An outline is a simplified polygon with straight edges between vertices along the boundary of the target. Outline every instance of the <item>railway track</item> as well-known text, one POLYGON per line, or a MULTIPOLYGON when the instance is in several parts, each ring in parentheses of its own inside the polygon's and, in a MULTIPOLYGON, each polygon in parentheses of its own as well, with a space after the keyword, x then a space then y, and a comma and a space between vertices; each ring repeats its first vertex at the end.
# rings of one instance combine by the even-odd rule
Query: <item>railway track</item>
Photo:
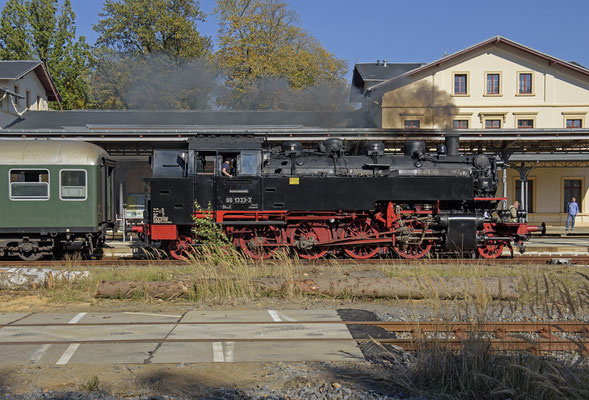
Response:
MULTIPOLYGON (((490 260, 486 259, 470 259, 464 258, 460 259, 452 258, 428 259, 419 259, 415 260, 405 259, 369 259, 365 260, 345 259, 333 259, 333 258, 314 260, 305 260, 301 259, 296 261, 304 264, 315 265, 328 265, 332 263, 357 265, 355 264, 469 264, 480 265, 524 263, 530 264, 537 263, 541 264, 550 262, 556 259, 567 259, 572 264, 589 264, 589 256, 564 256, 560 257, 548 256, 524 256, 512 258, 507 257, 490 260)), ((160 260, 151 260, 113 257, 96 260, 77 260, 73 261, 53 260, 26 261, 14 260, 0 260, 0 267, 28 267, 35 268, 58 267, 101 267, 124 266, 178 266, 187 265, 186 261, 166 259, 160 260)), ((271 259, 263 262, 273 262, 271 259)))
MULTIPOLYGON (((456 351, 462 349, 469 340, 478 340, 498 351, 528 351, 537 354, 560 351, 577 352, 585 357, 589 356, 589 322, 489 322, 481 323, 459 322, 417 322, 395 321, 318 321, 223 321, 191 322, 175 321, 78 323, 74 325, 67 323, 32 324, 18 323, 0 325, 0 329, 10 327, 42 329, 53 327, 92 327, 119 326, 129 328, 134 326, 181 325, 191 325, 195 326, 216 325, 221 332, 224 325, 238 326, 261 325, 272 327, 279 325, 285 325, 292 329, 297 326, 343 324, 347 326, 380 328, 384 332, 375 338, 362 333, 362 329, 356 329, 353 340, 359 343, 376 343, 399 346, 406 351, 417 351, 438 348, 456 351)), ((223 341, 218 338, 171 338, 167 336, 165 338, 143 339, 100 339, 8 341, 0 341, 0 345, 104 344, 159 343, 202 343, 223 341)), ((282 338, 260 337, 231 337, 230 342, 333 342, 350 341, 350 337, 316 337, 282 338)))

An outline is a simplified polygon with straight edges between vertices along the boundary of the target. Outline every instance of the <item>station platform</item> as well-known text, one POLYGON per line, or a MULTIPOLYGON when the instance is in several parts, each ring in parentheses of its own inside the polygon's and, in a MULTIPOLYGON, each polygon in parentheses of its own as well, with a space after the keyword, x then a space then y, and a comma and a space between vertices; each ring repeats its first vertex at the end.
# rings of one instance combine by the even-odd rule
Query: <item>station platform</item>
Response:
POLYGON ((546 225, 546 236, 561 236, 584 237, 589 237, 589 227, 585 226, 576 226, 573 231, 565 231, 565 226, 563 225, 558 226, 554 225, 546 225))

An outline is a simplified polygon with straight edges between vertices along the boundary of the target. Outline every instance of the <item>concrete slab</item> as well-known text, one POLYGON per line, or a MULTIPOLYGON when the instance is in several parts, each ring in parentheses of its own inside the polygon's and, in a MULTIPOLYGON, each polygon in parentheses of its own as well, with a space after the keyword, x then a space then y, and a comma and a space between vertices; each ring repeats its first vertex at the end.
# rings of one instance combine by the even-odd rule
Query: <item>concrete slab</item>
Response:
POLYGON ((87 314, 80 322, 97 324, 102 323, 136 323, 163 322, 174 323, 180 320, 183 314, 174 314, 172 313, 168 314, 141 312, 123 312, 121 313, 95 313, 87 314))
POLYGON ((335 310, 247 310, 245 311, 190 311, 185 314, 181 321, 190 323, 201 322, 221 322, 228 321, 235 322, 296 321, 339 321, 340 319, 335 310))
POLYGON ((312 324, 272 324, 259 324, 245 325, 241 324, 205 325, 178 325, 170 335, 168 339, 188 339, 192 338, 211 339, 216 339, 220 341, 229 341, 232 339, 267 339, 318 338, 333 338, 353 340, 347 328, 344 324, 324 324, 320 323, 312 324))
POLYGON ((142 312, 102 313, 1 314, 2 320, 18 322, 0 329, 0 342, 13 342, 14 344, 0 346, 0 364, 56 364, 60 365, 74 364, 155 363, 242 362, 275 361, 316 361, 323 360, 340 361, 363 357, 344 323, 324 323, 320 321, 340 321, 335 310, 255 310, 250 311, 192 311, 183 316, 182 321, 193 323, 176 325, 181 315, 142 312), (127 343, 81 344, 76 342, 101 340, 153 340, 153 343, 127 343), (164 343, 160 346, 158 342, 167 337, 171 339, 204 339, 208 342, 164 343), (292 338, 311 339, 336 338, 337 342, 288 342, 292 338), (74 342, 31 345, 19 344, 32 341, 74 342), (64 324, 57 326, 23 326, 27 324, 64 324), (110 323, 145 323, 141 325, 106 325, 110 323), (274 339, 270 342, 247 342, 252 339, 274 339), (294 321, 316 321, 319 323, 287 323, 294 321), (265 322, 260 324, 241 324, 233 322, 265 322), (225 324, 205 324, 222 321, 232 322, 225 324), (92 326, 80 325, 85 323, 97 324, 92 326), (163 324, 152 324, 148 322, 163 322, 163 324), (273 321, 284 321, 280 325, 273 321))
POLYGON ((15 325, 19 324, 60 324, 69 323, 73 320, 79 322, 82 318, 88 314, 86 313, 40 313, 36 314, 32 314, 16 322, 15 325), (81 317, 80 314, 84 314, 81 317))
POLYGON ((82 344, 73 355, 67 364, 119 364, 123 363, 128 364, 142 364, 150 358, 152 352, 154 352, 159 343, 134 343, 114 344, 82 344))
POLYGON ((171 324, 159 325, 146 325, 124 326, 118 325, 102 326, 83 326, 72 324, 71 325, 38 327, 8 326, 0 329, 0 341, 5 342, 9 341, 14 342, 45 341, 79 341, 102 340, 134 340, 138 339, 147 340, 160 340, 166 337, 175 325, 171 324))
POLYGON ((235 343, 233 362, 248 362, 305 361, 340 361, 363 360, 364 358, 362 353, 354 341, 343 341, 341 342, 307 342, 303 344, 290 342, 273 342, 267 343, 245 342, 235 343))
POLYGON ((0 313, 0 325, 3 325, 12 323, 31 314, 32 313, 0 313))
POLYGON ((150 360, 151 363, 191 363, 214 362, 213 343, 209 342, 197 342, 195 343, 163 343, 155 352, 150 360))
POLYGON ((45 344, 43 345, 0 345, 0 365, 10 365, 15 364, 19 365, 30 364, 47 364, 51 365, 55 364, 67 349, 69 345, 65 344, 45 344))
POLYGON ((198 343, 165 343, 159 348, 151 359, 151 363, 188 363, 211 362, 248 362, 305 361, 346 361, 363 359, 362 353, 354 341, 344 341, 340 342, 307 342, 303 343, 283 342, 220 342, 198 343))
POLYGON ((38 345, 0 345, 0 364, 6 365, 15 364, 21 365, 30 363, 30 359, 32 355, 39 347, 38 345))
POLYGON ((254 322, 273 321, 267 310, 248 310, 246 311, 190 311, 185 314, 181 320, 181 322, 195 323, 196 322, 223 322, 227 321, 236 322, 249 322, 256 321, 254 322))
POLYGON ((271 311, 275 311, 276 314, 271 316, 277 316, 280 320, 285 321, 340 321, 341 319, 338 314, 336 310, 268 310, 271 311))

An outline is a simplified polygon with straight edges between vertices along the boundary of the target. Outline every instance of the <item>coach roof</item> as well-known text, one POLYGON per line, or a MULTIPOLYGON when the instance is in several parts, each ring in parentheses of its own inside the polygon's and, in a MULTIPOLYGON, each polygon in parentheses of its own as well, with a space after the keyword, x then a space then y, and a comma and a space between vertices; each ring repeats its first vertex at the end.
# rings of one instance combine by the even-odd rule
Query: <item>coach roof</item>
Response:
POLYGON ((36 140, 7 140, 2 142, 0 149, 0 165, 99 165, 102 158, 109 158, 108 153, 100 147, 90 143, 74 141, 36 140))

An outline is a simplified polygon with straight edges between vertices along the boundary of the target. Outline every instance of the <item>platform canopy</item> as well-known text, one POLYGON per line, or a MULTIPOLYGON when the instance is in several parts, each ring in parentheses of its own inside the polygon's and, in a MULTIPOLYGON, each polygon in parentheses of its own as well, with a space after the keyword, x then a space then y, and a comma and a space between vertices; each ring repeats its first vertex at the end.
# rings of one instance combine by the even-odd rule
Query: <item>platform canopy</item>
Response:
POLYGON ((194 137, 256 137, 272 143, 297 140, 309 148, 328 138, 341 138, 352 147, 357 143, 372 140, 384 141, 387 151, 402 152, 406 140, 424 140, 429 151, 435 150, 448 133, 459 133, 461 137, 460 148, 461 152, 501 154, 505 158, 514 153, 589 153, 589 129, 464 129, 454 131, 434 129, 393 129, 371 128, 361 110, 341 112, 244 111, 121 111, 83 110, 79 111, 30 111, 14 122, 0 131, 0 140, 14 138, 49 138, 59 140, 78 140, 98 143, 112 154, 150 154, 154 148, 178 146, 177 142, 185 142, 194 137))

